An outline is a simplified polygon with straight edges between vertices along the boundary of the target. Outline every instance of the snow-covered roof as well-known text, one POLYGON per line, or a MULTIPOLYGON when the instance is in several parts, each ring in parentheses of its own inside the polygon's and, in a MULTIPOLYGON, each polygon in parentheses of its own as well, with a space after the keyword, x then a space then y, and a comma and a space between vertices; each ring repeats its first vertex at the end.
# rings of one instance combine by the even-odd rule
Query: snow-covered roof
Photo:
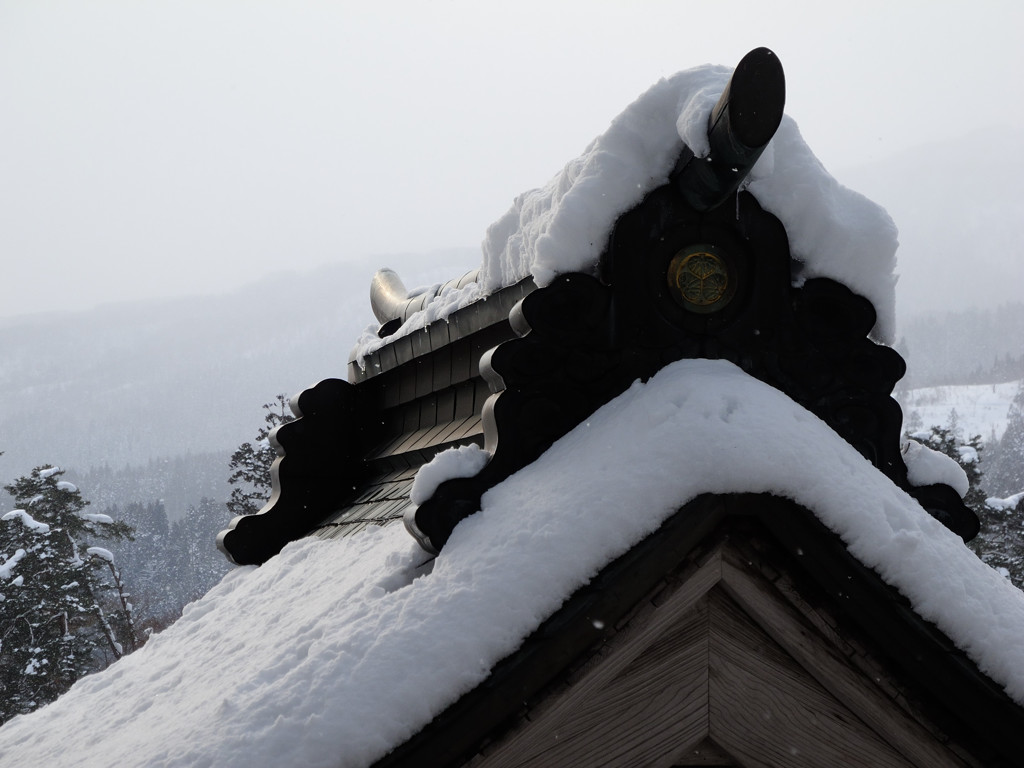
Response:
POLYGON ((653 531, 683 503, 701 493, 768 492, 800 502, 842 538, 853 555, 905 595, 919 615, 934 623, 1019 703, 1024 704, 1024 596, 821 421, 783 394, 722 361, 684 360, 664 369, 646 384, 636 384, 554 445, 542 458, 484 495, 482 511, 459 524, 429 574, 415 576, 424 555, 399 525, 336 540, 305 539, 290 545, 260 568, 239 568, 142 649, 77 684, 57 702, 0 728, 0 760, 7 764, 163 766, 365 766, 413 734, 453 701, 487 677, 490 669, 605 564, 653 531), (645 505, 636 504, 635 487, 645 488, 645 505))
MULTIPOLYGON (((708 117, 731 76, 733 69, 710 65, 681 72, 654 85, 613 120, 607 130, 541 188, 519 194, 508 212, 488 228, 477 282, 444 291, 403 325, 396 334, 408 333, 530 275, 539 286, 549 285, 556 275, 571 272, 593 273, 617 218, 638 204, 647 193, 666 183, 685 144, 700 158, 708 153, 708 117)), ((797 284, 814 277, 833 278, 871 301, 878 315, 873 337, 890 344, 894 335, 897 229, 885 210, 860 194, 840 185, 823 167, 803 139, 794 120, 786 117, 745 183, 762 207, 777 216, 787 229, 792 256, 804 266, 794 278, 797 284)), ((354 354, 362 357, 383 343, 373 327, 364 334, 354 354)))
MULTIPOLYGON (((458 525, 428 573, 420 568, 426 555, 397 524, 336 540, 306 539, 291 544, 261 567, 238 568, 139 651, 78 683, 56 702, 0 728, 0 763, 22 765, 217 766, 364 766, 404 741, 480 681, 546 618, 611 560, 634 546, 689 500, 703 493, 767 492, 791 499, 808 508, 845 542, 851 554, 903 594, 921 617, 933 622, 1017 702, 1024 705, 1024 596, 811 412, 725 361, 683 360, 621 394, 553 445, 542 457, 484 494, 481 511, 458 525), (644 504, 636 504, 636 487, 644 488, 644 504)), ((560 272, 592 269, 617 216, 665 181, 684 141, 700 154, 709 110, 728 79, 729 70, 707 66, 660 82, 624 112, 601 137, 546 188, 525 194, 488 233, 477 296, 530 273, 542 284, 560 272)), ((878 312, 877 337, 891 334, 895 230, 883 210, 832 181, 803 143, 793 121, 786 120, 750 177, 749 190, 786 225, 794 256, 805 264, 800 277, 832 276, 870 299, 878 312)), ((430 485, 478 459, 470 450, 440 460, 435 477, 422 476, 416 497, 429 496, 430 485)), ((442 296, 438 308, 462 301, 442 296)))

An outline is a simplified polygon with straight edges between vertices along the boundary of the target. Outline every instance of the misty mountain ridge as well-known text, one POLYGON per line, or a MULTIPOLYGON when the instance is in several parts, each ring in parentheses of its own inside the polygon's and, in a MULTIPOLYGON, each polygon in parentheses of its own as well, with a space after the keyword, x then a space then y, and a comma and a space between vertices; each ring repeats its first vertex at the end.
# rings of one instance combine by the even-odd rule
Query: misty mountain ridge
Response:
POLYGON ((441 281, 475 267, 479 257, 474 249, 463 248, 416 256, 398 255, 330 265, 303 273, 283 273, 258 280, 228 294, 103 306, 89 311, 21 316, 0 321, 0 399, 0 475, 5 482, 41 464, 55 463, 84 472, 92 468, 142 465, 153 459, 190 454, 223 453, 252 438, 263 421, 262 405, 281 393, 292 395, 325 378, 346 376, 348 355, 360 332, 375 323, 368 301, 369 282, 378 266, 393 265, 411 286, 441 281))

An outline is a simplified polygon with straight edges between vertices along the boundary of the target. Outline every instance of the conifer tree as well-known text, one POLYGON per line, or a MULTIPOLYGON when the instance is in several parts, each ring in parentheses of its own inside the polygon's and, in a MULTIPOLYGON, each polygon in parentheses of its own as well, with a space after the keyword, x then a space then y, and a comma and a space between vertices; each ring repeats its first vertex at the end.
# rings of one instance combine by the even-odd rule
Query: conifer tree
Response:
POLYGON ((174 576, 175 599, 180 607, 201 597, 215 585, 230 569, 230 564, 216 546, 216 535, 225 524, 223 508, 220 503, 208 498, 203 498, 198 505, 190 505, 184 517, 171 525, 169 537, 168 569, 174 576))
POLYGON ((957 412, 953 409, 950 413, 946 426, 932 426, 926 429, 913 432, 910 436, 933 450, 943 453, 956 461, 965 472, 969 483, 969 489, 964 499, 965 504, 980 517, 984 514, 986 493, 982 486, 981 458, 984 448, 981 435, 974 435, 967 439, 963 437, 957 412))
POLYGON ((1018 587, 1024 588, 1024 482, 1024 382, 1022 382, 1009 409, 1007 428, 999 442, 997 455, 986 475, 986 483, 993 496, 987 500, 982 521, 982 531, 978 538, 984 541, 984 547, 976 549, 983 560, 1002 572, 1018 587))
POLYGON ((107 507, 104 512, 114 519, 123 521, 134 529, 134 541, 114 543, 111 548, 122 573, 126 574, 132 588, 135 623, 145 634, 166 627, 180 614, 182 605, 171 592, 180 579, 168 567, 170 546, 169 524, 164 506, 159 499, 148 503, 130 502, 120 508, 116 505, 107 507))
POLYGON ((97 543, 131 536, 131 528, 104 515, 85 513, 87 503, 73 484, 60 479, 63 471, 55 467, 39 467, 5 487, 19 508, 0 516, 0 689, 0 722, 48 703, 64 692, 82 675, 102 668, 137 646, 131 606, 111 553, 97 543))
POLYGON ((242 444, 231 457, 229 468, 233 470, 228 482, 234 486, 227 507, 232 516, 255 514, 266 503, 272 491, 271 468, 277 455, 269 440, 271 432, 279 426, 293 420, 286 395, 278 394, 274 402, 264 404, 264 424, 259 430, 254 441, 242 444))
POLYGON ((1009 409, 1006 429, 998 445, 998 455, 994 462, 990 474, 990 486, 993 493, 1000 496, 1010 496, 1024 491, 1024 381, 1023 379, 1009 409))
POLYGON ((954 408, 945 427, 933 427, 911 435, 934 450, 944 453, 957 461, 968 476, 969 490, 964 499, 965 504, 977 514, 980 524, 980 532, 968 545, 983 561, 1002 573, 1019 587, 1024 587, 1024 503, 1014 506, 1001 504, 995 499, 989 500, 987 491, 992 473, 981 471, 983 446, 981 436, 977 434, 964 441, 957 415, 954 408))

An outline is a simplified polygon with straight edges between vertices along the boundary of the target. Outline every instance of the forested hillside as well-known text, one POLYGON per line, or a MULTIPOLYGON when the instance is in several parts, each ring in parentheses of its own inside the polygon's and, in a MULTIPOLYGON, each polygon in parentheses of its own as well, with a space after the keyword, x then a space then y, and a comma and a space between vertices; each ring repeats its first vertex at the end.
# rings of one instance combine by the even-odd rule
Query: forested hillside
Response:
POLYGON ((80 473, 99 467, 145 466, 149 460, 232 450, 250 435, 252 425, 261 421, 260 406, 282 392, 293 394, 326 377, 345 377, 349 353, 359 333, 374 322, 367 297, 371 278, 378 266, 390 265, 398 269, 410 288, 426 282, 440 282, 476 267, 479 257, 473 249, 462 249, 427 255, 380 257, 353 263, 341 263, 303 274, 288 273, 253 284, 230 295, 103 307, 89 312, 21 317, 0 322, 0 452, 0 477, 13 477, 49 461, 80 473))

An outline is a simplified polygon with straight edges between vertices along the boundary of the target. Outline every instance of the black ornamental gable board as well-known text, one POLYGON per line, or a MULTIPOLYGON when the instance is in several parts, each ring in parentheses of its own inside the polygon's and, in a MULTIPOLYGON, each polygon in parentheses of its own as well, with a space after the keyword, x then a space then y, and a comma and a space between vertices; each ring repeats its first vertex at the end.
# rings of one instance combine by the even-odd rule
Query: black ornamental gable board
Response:
POLYGON ((741 187, 782 120, 785 86, 779 60, 767 49, 756 49, 741 61, 710 115, 707 127, 708 154, 698 157, 684 144, 667 181, 618 218, 592 274, 564 273, 539 289, 529 276, 411 332, 399 331, 402 324, 448 289, 459 289, 478 278, 473 272, 433 291, 408 297, 396 274, 384 270, 375 278, 370 295, 385 344, 350 361, 349 381, 327 380, 300 394, 292 403, 298 419, 280 428, 273 438, 280 456, 274 467, 274 492, 267 506, 256 515, 237 519, 219 538, 220 547, 236 564, 261 563, 288 542, 305 535, 341 536, 401 518, 425 550, 439 552, 456 524, 479 508, 482 493, 543 453, 552 443, 639 378, 644 381, 668 363, 683 358, 725 359, 787 394, 821 418, 948 527, 969 540, 979 525, 954 490, 943 484, 912 485, 900 452, 901 410, 890 394, 906 369, 897 352, 868 338, 877 320, 872 302, 826 276, 796 281, 801 264, 792 258, 785 226, 741 187), (448 480, 417 507, 408 496, 417 470, 442 449, 473 443, 483 446, 490 459, 475 477, 448 480))

